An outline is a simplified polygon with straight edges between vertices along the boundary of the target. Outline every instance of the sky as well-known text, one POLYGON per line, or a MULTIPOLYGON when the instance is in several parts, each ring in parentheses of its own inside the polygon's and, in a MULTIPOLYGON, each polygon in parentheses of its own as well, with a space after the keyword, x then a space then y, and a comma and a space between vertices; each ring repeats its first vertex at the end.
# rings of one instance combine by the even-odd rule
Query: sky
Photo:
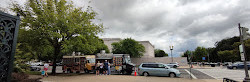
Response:
MULTIPOLYGON (((197 46, 201 46, 206 48, 210 47, 214 47, 215 42, 219 41, 225 38, 228 38, 239 35, 238 23, 241 23, 241 26, 249 28, 250 26, 250 0, 91 0, 90 4, 88 0, 72 0, 76 7, 85 7, 90 6, 98 13, 96 23, 103 23, 105 28, 104 33, 97 35, 101 38, 132 38, 138 41, 150 41, 154 45, 155 49, 161 49, 170 55, 170 51, 169 46, 174 46, 173 51, 173 56, 178 58, 182 54, 187 50, 194 50, 197 46)), ((8 6, 11 1, 7 0, 3 0, 0 4, 0 8, 8 8, 8 6)), ((25 0, 11 0, 17 2, 21 4, 25 4, 25 0)))

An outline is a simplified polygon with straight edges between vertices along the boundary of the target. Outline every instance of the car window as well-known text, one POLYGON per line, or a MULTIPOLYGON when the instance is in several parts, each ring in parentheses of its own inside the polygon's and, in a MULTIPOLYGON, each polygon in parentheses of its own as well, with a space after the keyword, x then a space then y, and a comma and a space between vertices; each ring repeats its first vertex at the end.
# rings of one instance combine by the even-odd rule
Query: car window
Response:
POLYGON ((158 68, 165 68, 165 65, 161 64, 158 64, 158 68))
POLYGON ((157 68, 159 66, 156 64, 143 64, 142 67, 151 68, 157 68))

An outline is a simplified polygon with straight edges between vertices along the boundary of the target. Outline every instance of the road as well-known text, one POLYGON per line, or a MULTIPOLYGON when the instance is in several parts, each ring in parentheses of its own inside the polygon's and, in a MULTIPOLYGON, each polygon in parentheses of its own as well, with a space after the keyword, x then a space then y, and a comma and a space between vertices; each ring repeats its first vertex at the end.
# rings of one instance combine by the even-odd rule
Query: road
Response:
POLYGON ((220 82, 223 80, 207 79, 193 79, 179 78, 160 77, 151 76, 147 77, 141 76, 122 75, 105 75, 97 76, 94 74, 82 74, 78 75, 74 75, 60 76, 61 75, 55 76, 51 76, 42 78, 41 81, 46 82, 220 82))
POLYGON ((199 70, 196 69, 191 69, 191 72, 190 72, 190 69, 187 68, 177 68, 181 72, 181 76, 180 76, 181 78, 190 78, 190 74, 189 73, 193 74, 193 77, 191 76, 193 79, 215 79, 212 77, 202 72, 201 72, 199 70), (189 72, 189 73, 188 72, 189 72))
MULTIPOLYGON (((191 70, 191 73, 189 68, 177 68, 181 73, 181 74, 180 78, 189 79, 190 79, 190 74, 191 74, 193 79, 213 79, 222 80, 224 78, 229 78, 235 80, 242 81, 244 79, 245 75, 245 74, 244 70, 231 70, 224 67, 225 68, 219 67, 216 67, 212 68, 196 68, 191 70)), ((58 73, 62 73, 62 66, 57 66, 57 68, 56 72, 58 73)), ((52 66, 50 66, 48 72, 49 74, 52 70, 52 66)), ((114 73, 112 73, 115 75, 118 75, 114 73)), ((133 73, 131 76, 134 75, 133 73)), ((41 67, 42 69, 42 66, 41 67)), ((249 72, 250 74, 250 71, 249 72)))

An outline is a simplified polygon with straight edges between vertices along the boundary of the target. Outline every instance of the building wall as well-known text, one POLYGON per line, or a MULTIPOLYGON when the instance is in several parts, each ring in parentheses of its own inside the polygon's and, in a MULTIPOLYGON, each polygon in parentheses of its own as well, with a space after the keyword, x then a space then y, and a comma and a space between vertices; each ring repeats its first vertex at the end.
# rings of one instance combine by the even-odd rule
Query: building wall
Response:
MULTIPOLYGON (((172 60, 171 57, 156 57, 154 58, 131 58, 131 62, 137 65, 140 65, 142 63, 150 63, 148 62, 154 63, 152 62, 157 63, 163 63, 168 64, 166 63, 171 63, 172 60)), ((180 63, 178 64, 182 66, 187 66, 188 65, 187 62, 188 64, 187 59, 186 57, 173 57, 173 61, 176 62, 180 63)))
MULTIPOLYGON (((155 57, 154 54, 154 46, 148 41, 138 41, 145 47, 145 51, 144 56, 141 57, 145 58, 150 58, 155 57)), ((111 53, 112 51, 112 44, 111 46, 112 43, 121 41, 123 39, 117 38, 102 38, 102 40, 103 40, 105 45, 107 45, 107 46, 110 51, 111 53)))
POLYGON ((150 58, 155 57, 154 52, 154 46, 148 41, 139 41, 145 48, 145 52, 143 58, 150 58))
POLYGON ((102 38, 102 41, 103 39, 105 46, 106 44, 110 52, 112 52, 112 45, 111 44, 115 42, 120 42, 122 40, 119 38, 102 38))

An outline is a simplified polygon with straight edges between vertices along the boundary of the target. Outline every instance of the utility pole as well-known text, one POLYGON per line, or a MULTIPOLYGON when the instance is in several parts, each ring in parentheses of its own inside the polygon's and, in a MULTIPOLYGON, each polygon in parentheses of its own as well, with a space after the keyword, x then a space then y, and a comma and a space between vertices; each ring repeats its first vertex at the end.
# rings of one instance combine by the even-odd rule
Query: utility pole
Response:
MULTIPOLYGON (((243 49, 243 53, 242 54, 244 54, 244 60, 241 61, 244 61, 245 74, 246 75, 243 81, 243 82, 250 82, 249 74, 248 74, 248 68, 246 63, 246 59, 247 57, 246 57, 246 53, 245 53, 245 46, 244 47, 243 34, 242 33, 244 28, 245 28, 240 26, 240 23, 238 25, 239 25, 240 41, 243 49)), ((240 53, 241 54, 241 53, 240 53)))

